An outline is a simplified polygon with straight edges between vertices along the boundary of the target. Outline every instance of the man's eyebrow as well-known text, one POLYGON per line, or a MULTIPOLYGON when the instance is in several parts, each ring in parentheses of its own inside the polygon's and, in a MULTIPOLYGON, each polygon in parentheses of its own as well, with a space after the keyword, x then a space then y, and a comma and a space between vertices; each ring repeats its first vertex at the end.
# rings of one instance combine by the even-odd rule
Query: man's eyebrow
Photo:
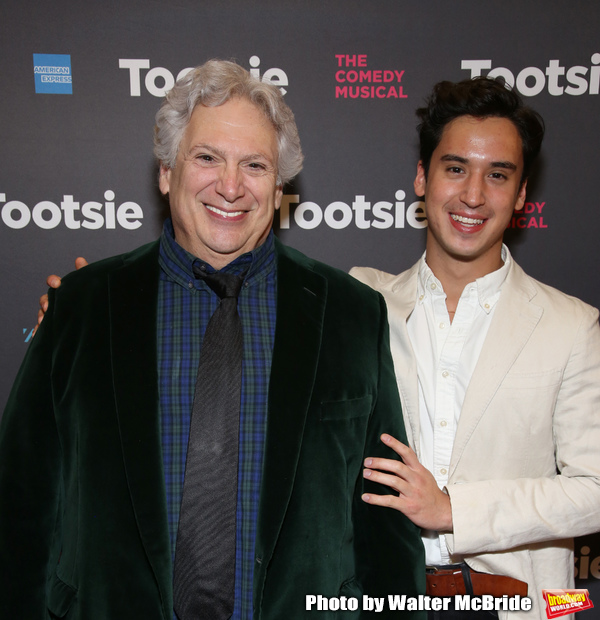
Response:
MULTIPOLYGON (((210 144, 200 143, 201 144, 196 144, 190 149, 189 153, 193 155, 199 151, 208 151, 224 159, 226 156, 225 152, 218 148, 210 144)), ((264 160, 267 162, 272 163, 269 157, 264 153, 259 152, 255 152, 244 155, 243 160, 250 160, 259 159, 264 160)))
POLYGON ((220 157, 224 157, 224 153, 219 149, 209 144, 204 143, 200 143, 192 146, 189 151, 190 154, 193 154, 199 151, 205 150, 210 152, 220 157))
POLYGON ((461 164, 466 164, 470 161, 468 159, 454 154, 447 154, 440 157, 441 161, 454 162, 463 163, 461 164))
POLYGON ((516 170, 517 168, 516 164, 512 162, 508 161, 498 161, 496 162, 492 162, 490 167, 507 169, 510 170, 516 170))
MULTIPOLYGON (((490 163, 490 168, 501 168, 509 170, 516 170, 517 168, 516 164, 512 162, 508 161, 494 161, 490 163)), ((468 164, 469 160, 468 159, 455 154, 446 154, 441 157, 441 161, 453 162, 457 162, 463 164, 468 164)))

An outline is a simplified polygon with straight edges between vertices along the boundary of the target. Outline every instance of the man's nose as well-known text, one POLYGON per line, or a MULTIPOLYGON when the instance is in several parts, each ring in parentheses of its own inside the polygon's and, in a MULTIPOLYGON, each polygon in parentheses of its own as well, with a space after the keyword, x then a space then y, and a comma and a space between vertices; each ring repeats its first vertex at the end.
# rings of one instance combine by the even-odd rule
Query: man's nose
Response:
POLYGON ((217 191, 230 203, 241 197, 245 193, 242 174, 238 167, 236 166, 225 165, 222 170, 217 183, 217 191))
POLYGON ((471 208, 477 208, 485 203, 485 195, 484 191, 483 180, 475 176, 471 176, 466 181, 461 195, 461 199, 465 204, 471 208))

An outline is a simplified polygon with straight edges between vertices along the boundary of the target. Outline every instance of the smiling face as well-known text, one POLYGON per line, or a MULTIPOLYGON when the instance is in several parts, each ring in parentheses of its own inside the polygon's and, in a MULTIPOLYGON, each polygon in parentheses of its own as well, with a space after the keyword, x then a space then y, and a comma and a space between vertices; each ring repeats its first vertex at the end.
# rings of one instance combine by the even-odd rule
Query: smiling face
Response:
POLYGON ((175 166, 172 170, 161 165, 159 183, 162 194, 168 193, 176 241, 187 251, 212 265, 216 269, 220 269, 242 254, 256 248, 264 242, 271 228, 275 209, 279 208, 283 190, 277 183, 278 147, 275 129, 257 107, 245 99, 235 98, 218 107, 197 106, 194 110, 179 147, 175 166))
POLYGON ((493 117, 481 119, 469 116, 461 116, 449 123, 444 130, 440 142, 432 155, 427 179, 420 161, 414 185, 417 195, 425 196, 425 207, 428 220, 427 247, 427 262, 437 276, 436 268, 447 268, 453 264, 468 268, 475 279, 497 269, 502 265, 501 256, 502 238, 514 210, 524 207, 526 184, 520 182, 523 169, 522 142, 515 125, 507 118, 493 117))

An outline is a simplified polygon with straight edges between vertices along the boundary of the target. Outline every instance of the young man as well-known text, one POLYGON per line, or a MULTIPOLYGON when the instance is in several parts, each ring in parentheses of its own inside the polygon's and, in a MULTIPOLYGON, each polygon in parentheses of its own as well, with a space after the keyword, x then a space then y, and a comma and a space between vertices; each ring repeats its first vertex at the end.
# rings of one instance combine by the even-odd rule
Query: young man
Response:
MULTIPOLYGON (((600 333, 597 310, 525 275, 503 244, 503 234, 514 211, 523 208, 530 167, 541 146, 544 125, 538 114, 523 105, 518 95, 496 80, 484 78, 456 83, 438 83, 425 108, 419 109, 420 155, 414 187, 417 194, 424 197, 428 223, 426 254, 409 270, 396 276, 368 268, 355 268, 351 273, 383 294, 387 303, 395 368, 410 447, 385 434, 383 440, 404 459, 404 464, 378 458, 366 458, 364 476, 393 488, 399 495, 364 495, 365 502, 396 508, 421 527, 428 565, 437 567, 438 587, 443 588, 447 565, 463 563, 465 583, 471 579, 478 594, 476 571, 526 581, 534 610, 510 613, 510 618, 545 619, 542 588, 573 588, 573 537, 600 530, 600 333)), ((499 577, 491 577, 492 589, 506 594, 514 589, 499 577)), ((462 583, 461 568, 458 575, 447 577, 462 583)))

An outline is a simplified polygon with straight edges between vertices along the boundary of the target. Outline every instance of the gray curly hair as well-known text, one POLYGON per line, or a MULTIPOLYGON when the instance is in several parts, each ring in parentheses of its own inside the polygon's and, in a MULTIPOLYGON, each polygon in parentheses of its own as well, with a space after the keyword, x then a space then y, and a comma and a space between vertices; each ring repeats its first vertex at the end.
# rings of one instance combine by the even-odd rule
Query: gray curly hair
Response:
POLYGON ((303 156, 294 116, 277 87, 260 81, 243 68, 234 62, 219 60, 211 60, 192 70, 182 77, 168 93, 156 116, 156 124, 154 132, 154 153, 161 164, 171 169, 175 168, 176 159, 180 143, 196 106, 218 107, 235 97, 244 98, 258 107, 273 126, 276 132, 278 144, 278 167, 277 184, 284 184, 297 175, 302 168, 303 156))

